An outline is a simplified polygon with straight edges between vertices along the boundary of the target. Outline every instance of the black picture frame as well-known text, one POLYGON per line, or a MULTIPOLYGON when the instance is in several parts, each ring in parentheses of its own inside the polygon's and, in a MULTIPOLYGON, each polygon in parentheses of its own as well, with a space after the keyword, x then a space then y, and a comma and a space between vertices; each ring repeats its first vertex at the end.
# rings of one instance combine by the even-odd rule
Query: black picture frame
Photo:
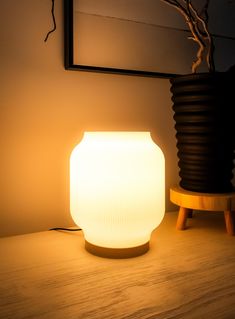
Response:
POLYGON ((73 28, 74 22, 74 16, 73 12, 74 8, 73 4, 73 0, 64 0, 64 66, 66 70, 78 71, 95 72, 107 73, 127 75, 138 76, 150 77, 167 78, 171 78, 177 75, 173 73, 164 73, 151 71, 139 70, 127 69, 108 67, 96 66, 77 64, 74 63, 74 42, 73 44, 74 32, 73 28))
MULTIPOLYGON (((160 1, 150 0, 137 1, 131 0, 100 1, 64 0, 64 65, 66 70, 71 70, 107 73, 164 78, 172 78, 182 74, 191 74, 191 65, 196 56, 198 48, 194 41, 189 41, 190 32, 185 27, 185 22, 177 12, 160 1)), ((216 17, 220 14, 226 22, 223 29, 216 23, 217 19, 211 19, 210 28, 214 39, 215 49, 215 63, 217 71, 225 71, 234 64, 235 48, 235 33, 234 28, 228 27, 234 24, 234 12, 229 5, 225 6, 221 1, 220 7, 211 6, 210 17, 216 17)), ((198 72, 209 72, 205 58, 198 72)))

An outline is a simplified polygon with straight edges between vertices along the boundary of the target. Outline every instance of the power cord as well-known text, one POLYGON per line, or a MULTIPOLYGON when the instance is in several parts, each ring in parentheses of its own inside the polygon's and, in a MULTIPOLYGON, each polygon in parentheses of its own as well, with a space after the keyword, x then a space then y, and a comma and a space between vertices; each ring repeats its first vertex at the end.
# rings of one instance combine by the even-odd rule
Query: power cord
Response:
POLYGON ((59 231, 57 230, 70 231, 80 231, 83 229, 79 228, 71 229, 67 228, 55 227, 56 228, 51 228, 48 230, 52 230, 59 231))

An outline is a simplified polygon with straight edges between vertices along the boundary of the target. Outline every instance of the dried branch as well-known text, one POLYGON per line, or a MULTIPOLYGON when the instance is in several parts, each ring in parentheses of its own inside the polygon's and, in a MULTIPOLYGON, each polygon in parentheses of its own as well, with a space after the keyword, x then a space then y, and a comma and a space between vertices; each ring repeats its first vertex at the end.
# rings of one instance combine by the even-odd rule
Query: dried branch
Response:
POLYGON ((51 14, 52 16, 53 24, 53 28, 49 31, 48 32, 44 40, 45 43, 48 39, 49 35, 55 31, 56 29, 56 22, 54 12, 54 4, 55 0, 52 0, 51 14))
POLYGON ((205 22, 208 26, 209 15, 208 17, 208 11, 210 0, 207 0, 205 4, 202 9, 201 13, 199 14, 202 18, 204 15, 205 19, 204 17, 205 20, 205 22))
POLYGON ((208 8, 210 0, 206 0, 206 2, 202 9, 200 15, 196 10, 190 0, 182 0, 180 4, 180 0, 160 0, 163 2, 173 7, 181 13, 185 19, 186 22, 192 35, 189 39, 191 39, 197 43, 199 47, 196 56, 196 60, 192 64, 192 73, 195 73, 198 68, 202 62, 204 57, 205 51, 207 49, 206 57, 205 57, 210 72, 214 71, 214 62, 213 58, 214 46, 212 37, 209 32, 208 27, 208 8))
POLYGON ((203 57, 204 52, 206 47, 203 36, 201 34, 200 29, 199 31, 197 20, 195 20, 192 9, 192 5, 190 0, 184 0, 186 7, 188 18, 189 21, 187 23, 191 32, 193 36, 188 38, 191 39, 195 41, 199 46, 199 48, 196 55, 197 59, 192 63, 192 73, 195 73, 197 69, 200 65, 202 63, 203 57))
POLYGON ((193 12, 197 20, 197 32, 202 34, 201 35, 201 36, 208 41, 208 45, 206 57, 206 60, 209 71, 211 72, 215 71, 214 59, 213 58, 214 48, 214 44, 213 39, 208 29, 208 18, 209 20, 208 13, 208 8, 210 0, 207 0, 202 12, 204 13, 205 17, 204 19, 202 16, 200 16, 196 9, 192 6, 191 1, 189 1, 191 11, 193 12), (198 27, 199 21, 201 24, 204 32, 201 31, 199 25, 198 27))

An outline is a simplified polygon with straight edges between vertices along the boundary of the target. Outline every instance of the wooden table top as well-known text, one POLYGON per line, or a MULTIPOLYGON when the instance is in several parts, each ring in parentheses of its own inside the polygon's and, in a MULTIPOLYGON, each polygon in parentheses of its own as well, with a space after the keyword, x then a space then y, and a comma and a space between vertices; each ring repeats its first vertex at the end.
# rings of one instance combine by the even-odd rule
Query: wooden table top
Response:
POLYGON ((235 237, 227 236, 224 227, 223 213, 217 213, 201 212, 196 214, 194 218, 189 220, 189 229, 179 232, 175 228, 177 213, 167 213, 161 225, 153 232, 150 244, 150 250, 147 254, 131 259, 116 260, 97 257, 90 254, 84 250, 84 240, 82 232, 71 233, 50 231, 18 236, 0 238, 0 319, 9 319, 118 319, 122 318, 129 319, 187 319, 235 319, 235 237))

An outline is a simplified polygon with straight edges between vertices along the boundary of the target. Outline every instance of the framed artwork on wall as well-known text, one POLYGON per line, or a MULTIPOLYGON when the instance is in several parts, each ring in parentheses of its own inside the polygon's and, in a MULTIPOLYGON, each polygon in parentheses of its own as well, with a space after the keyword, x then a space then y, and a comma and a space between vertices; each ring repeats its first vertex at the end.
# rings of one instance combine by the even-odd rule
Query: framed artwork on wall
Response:
MULTIPOLYGON (((174 9, 159 0, 64 0, 65 56, 65 69, 70 70, 74 70, 102 72, 169 78, 181 74, 191 73, 191 65, 197 51, 197 44, 187 38, 190 34, 184 20, 180 14, 174 9)), ((215 35, 215 42, 219 49, 217 60, 221 60, 222 68, 226 68, 226 64, 231 57, 235 56, 235 40, 222 35, 215 35), (221 59, 221 55, 226 58, 221 59)), ((206 69, 206 65, 202 65, 202 72, 206 69)))

